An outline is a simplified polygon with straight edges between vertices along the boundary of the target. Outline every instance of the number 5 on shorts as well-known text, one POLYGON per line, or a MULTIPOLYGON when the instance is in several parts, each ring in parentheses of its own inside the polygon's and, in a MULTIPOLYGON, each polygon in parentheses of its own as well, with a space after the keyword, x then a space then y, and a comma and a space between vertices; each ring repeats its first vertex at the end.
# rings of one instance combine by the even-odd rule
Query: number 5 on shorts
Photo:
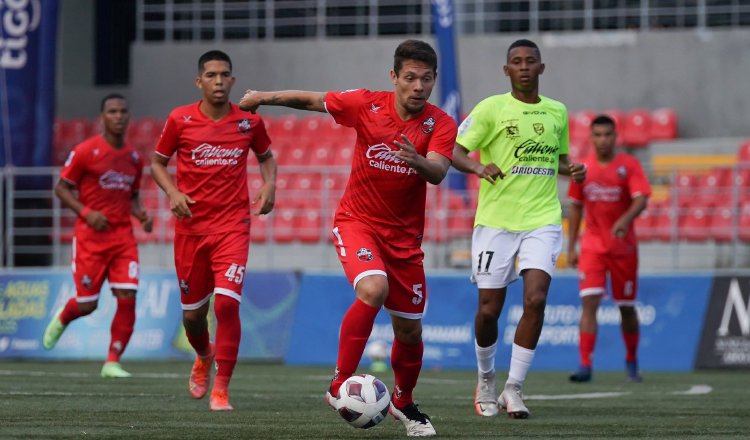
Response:
POLYGON ((245 266, 239 266, 235 263, 233 263, 226 272, 225 275, 229 281, 233 281, 237 284, 241 284, 243 280, 244 276, 245 266))

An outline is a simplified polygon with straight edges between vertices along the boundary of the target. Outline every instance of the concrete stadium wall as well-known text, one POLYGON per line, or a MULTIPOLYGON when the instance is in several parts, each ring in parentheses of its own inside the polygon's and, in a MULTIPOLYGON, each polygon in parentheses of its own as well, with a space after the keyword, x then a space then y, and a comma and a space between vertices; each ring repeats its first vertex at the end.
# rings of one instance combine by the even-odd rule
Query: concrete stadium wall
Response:
MULTIPOLYGON (((586 109, 674 107, 678 111, 681 137, 745 137, 750 135, 745 116, 750 112, 750 87, 744 87, 750 68, 750 30, 704 32, 662 31, 642 34, 629 32, 582 34, 548 34, 530 37, 539 43, 547 68, 541 83, 542 94, 564 101, 571 111, 586 109)), ((357 88, 390 89, 389 70, 395 46, 400 38, 257 42, 137 43, 132 46, 131 86, 121 90, 129 95, 134 114, 164 117, 172 107, 199 99, 193 84, 198 56, 206 50, 221 48, 232 56, 237 80, 231 99, 237 102, 246 88, 271 89, 290 88, 320 90, 357 88)), ((460 76, 466 113, 485 96, 508 91, 509 83, 502 73, 506 47, 521 35, 464 37, 459 40, 460 76)), ((63 81, 59 90, 58 114, 63 117, 94 115, 100 95, 110 89, 81 86, 80 81, 87 76, 74 74, 71 70, 90 68, 87 62, 67 63, 71 42, 61 55, 63 81)), ((70 33, 70 19, 61 23, 63 36, 70 33)), ((272 114, 289 110, 270 109, 265 111, 272 114)), ((77 50, 91 50, 78 44, 77 50)), ((433 102, 439 97, 436 90, 433 102)))

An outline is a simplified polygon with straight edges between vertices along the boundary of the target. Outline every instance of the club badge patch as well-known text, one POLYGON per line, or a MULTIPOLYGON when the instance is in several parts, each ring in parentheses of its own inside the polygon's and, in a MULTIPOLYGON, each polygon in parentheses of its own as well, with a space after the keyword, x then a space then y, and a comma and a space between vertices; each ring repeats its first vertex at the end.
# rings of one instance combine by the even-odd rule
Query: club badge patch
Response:
POLYGON ((357 258, 358 256, 359 261, 366 262, 373 260, 373 256, 372 251, 366 248, 361 248, 356 252, 357 258))
POLYGON ((238 122, 238 131, 243 134, 247 134, 250 130, 251 126, 251 123, 249 119, 242 119, 242 120, 238 122))
POLYGON ((436 120, 432 117, 428 117, 422 124, 422 131, 426 134, 430 134, 434 129, 435 123, 436 125, 436 120))

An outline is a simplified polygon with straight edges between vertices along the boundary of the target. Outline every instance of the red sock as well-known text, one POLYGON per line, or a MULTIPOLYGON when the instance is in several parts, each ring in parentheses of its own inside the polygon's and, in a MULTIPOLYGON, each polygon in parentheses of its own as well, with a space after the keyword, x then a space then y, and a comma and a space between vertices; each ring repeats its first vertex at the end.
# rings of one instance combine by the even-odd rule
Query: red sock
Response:
POLYGON ((214 309, 217 321, 216 340, 216 361, 218 368, 214 384, 214 388, 228 387, 237 359, 241 335, 241 325, 239 311, 239 302, 235 299, 225 295, 215 295, 214 305, 214 309))
POLYGON ((209 346, 210 342, 208 328, 197 334, 193 334, 189 333, 186 328, 186 336, 190 344, 194 349, 199 356, 204 357, 210 354, 209 351, 210 347, 209 346))
POLYGON ((634 333, 623 333, 623 337, 625 345, 626 351, 626 361, 631 362, 636 360, 636 354, 639 342, 639 331, 634 333))
POLYGON ((61 323, 66 326, 71 322, 80 317, 84 315, 80 312, 76 298, 70 298, 65 305, 63 310, 59 317, 61 323))
POLYGON ((413 402, 413 390, 415 387, 422 367, 423 345, 422 341, 416 344, 406 344, 394 338, 391 356, 391 364, 394 374, 396 388, 393 391, 393 400, 396 407, 403 408, 407 405, 413 402))
POLYGON ((379 308, 373 307, 365 303, 359 299, 355 299, 354 303, 350 307, 346 313, 342 321, 340 330, 338 356, 336 369, 337 373, 331 384, 331 391, 336 394, 339 388, 344 381, 353 375, 357 368, 372 330, 379 308))
POLYGON ((591 356, 594 350, 596 341, 597 334, 595 333, 579 332, 579 344, 580 364, 582 367, 586 367, 591 368, 592 364, 591 356))
POLYGON ((109 347, 109 351, 106 362, 119 362, 121 354, 123 353, 133 332, 135 320, 135 314, 136 298, 134 296, 126 298, 117 298, 117 308, 111 326, 111 342, 109 347))

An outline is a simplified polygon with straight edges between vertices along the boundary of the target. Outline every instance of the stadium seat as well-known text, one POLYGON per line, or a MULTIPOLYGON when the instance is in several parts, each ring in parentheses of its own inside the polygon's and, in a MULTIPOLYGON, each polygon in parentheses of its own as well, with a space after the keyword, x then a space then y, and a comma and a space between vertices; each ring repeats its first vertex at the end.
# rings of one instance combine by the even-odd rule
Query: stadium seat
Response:
POLYGON ((327 131, 326 122, 323 117, 316 115, 310 115, 303 118, 298 121, 298 135, 307 140, 311 141, 324 139, 327 131))
POLYGON ((272 214, 266 215, 254 216, 251 218, 250 237, 251 242, 258 243, 264 243, 269 239, 268 235, 269 231, 269 225, 271 222, 272 214))
POLYGON ((467 238, 471 237, 473 227, 474 215, 474 210, 468 206, 468 202, 460 194, 450 191, 448 194, 447 225, 447 239, 460 238, 467 238))
POLYGON ((633 109, 626 115, 622 125, 619 129, 623 143, 631 147, 642 147, 647 146, 650 140, 651 120, 651 114, 648 110, 642 109, 633 109))
POLYGON ((289 243, 294 241, 296 235, 295 228, 295 219, 298 209, 296 205, 287 201, 282 203, 282 205, 275 208, 272 214, 273 237, 273 241, 277 243, 289 243))
POLYGON ((623 145, 623 128, 625 119, 625 115, 622 110, 618 109, 608 109, 602 113, 608 116, 614 121, 617 133, 617 145, 623 145))
POLYGON ((303 243, 316 243, 321 241, 322 226, 321 203, 319 198, 311 198, 300 204, 298 208, 298 214, 295 219, 296 239, 303 243))
POLYGON ((268 130, 267 128, 268 134, 272 141, 293 140, 297 137, 297 124, 298 120, 296 116, 292 115, 286 115, 284 116, 276 117, 269 121, 268 130))
POLYGON ((690 172, 679 171, 672 182, 671 193, 671 197, 675 199, 679 206, 685 206, 691 204, 698 195, 699 176, 696 175, 690 172))
POLYGON ((709 237, 717 242, 730 242, 734 240, 733 234, 734 224, 734 206, 730 203, 723 203, 713 208, 709 223, 709 237))
POLYGON ((587 141, 590 136, 590 127, 593 120, 598 114, 590 110, 583 110, 578 112, 573 115, 572 122, 569 127, 570 133, 570 139, 571 143, 581 143, 581 141, 587 141))
POLYGON ((677 115, 674 109, 667 108, 663 108, 652 111, 650 135, 651 140, 669 140, 676 139, 678 135, 677 115))
POLYGON ((297 142, 286 147, 279 155, 277 162, 280 165, 284 165, 303 166, 308 165, 309 154, 310 146, 303 142, 297 142))
POLYGON ((308 154, 309 158, 307 163, 312 166, 329 166, 334 163, 335 159, 334 155, 335 151, 333 146, 329 144, 316 144, 312 147, 310 152, 308 154))
POLYGON ((580 161, 588 157, 593 149, 589 139, 585 139, 580 141, 576 143, 571 143, 569 146, 569 155, 571 160, 576 161, 580 161))
POLYGON ((634 226, 637 237, 640 241, 650 241, 655 238, 654 229, 654 225, 655 217, 653 213, 659 205, 655 203, 653 204, 650 203, 646 209, 634 220, 634 226))
POLYGON ((750 139, 746 139, 739 147, 737 153, 738 162, 741 164, 750 164, 750 139))
POLYGON ((677 225, 673 206, 668 203, 653 206, 653 215, 655 218, 653 221, 653 238, 660 241, 672 241, 673 236, 677 239, 677 225))
POLYGON ((709 208, 705 207, 687 207, 679 219, 679 238, 685 240, 693 242, 699 242, 706 241, 709 236, 709 208))
POLYGON ((715 168, 706 173, 697 177, 695 184, 695 196, 702 204, 715 204, 717 200, 725 198, 731 194, 731 180, 732 170, 728 168, 715 168))
POLYGON ((738 235, 741 240, 745 242, 750 242, 750 201, 746 201, 740 205, 739 214, 738 231, 738 235))
POLYGON ((342 166, 351 167, 354 150, 353 144, 349 145, 340 145, 336 147, 333 151, 333 159, 332 164, 338 166, 342 166))

